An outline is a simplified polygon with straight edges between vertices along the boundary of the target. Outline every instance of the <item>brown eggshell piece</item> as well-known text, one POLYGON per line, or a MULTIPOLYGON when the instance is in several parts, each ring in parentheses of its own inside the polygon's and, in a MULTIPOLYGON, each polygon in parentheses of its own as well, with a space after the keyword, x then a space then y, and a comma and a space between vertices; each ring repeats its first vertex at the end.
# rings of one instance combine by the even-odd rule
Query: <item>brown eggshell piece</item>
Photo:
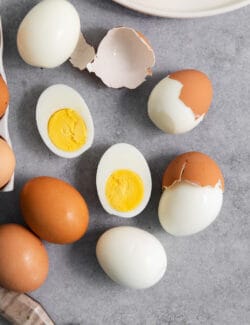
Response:
POLYGON ((169 75, 169 78, 179 81, 183 86, 181 93, 179 98, 182 100, 185 105, 191 108, 197 118, 202 115, 207 113, 211 104, 213 96, 213 89, 212 84, 210 80, 206 74, 197 70, 193 70, 189 69, 191 70, 186 70, 178 71, 169 75))
POLYGON ((0 188, 1 188, 7 184, 11 178, 14 172, 16 162, 14 154, 11 148, 7 142, 1 138, 0 139, 0 188))
POLYGON ((49 265, 47 252, 40 239, 39 239, 32 233, 22 226, 15 224, 6 224, 0 226, 0 286, 4 287, 4 288, 18 292, 29 292, 35 290, 41 286, 47 278, 49 265))
POLYGON ((63 244, 75 242, 83 236, 87 229, 89 220, 89 215, 87 206, 85 200, 77 190, 69 184, 61 180, 50 177, 38 177, 33 179, 32 179, 25 184, 21 192, 21 210, 26 223, 39 237, 49 242, 60 244, 63 244))
POLYGON ((210 186, 215 187, 220 180, 222 190, 224 190, 224 178, 220 169, 215 161, 205 154, 198 152, 189 152, 181 155, 175 158, 168 166, 164 174, 162 183, 163 189, 169 187, 173 185, 177 182, 185 181, 202 186, 210 186))
POLYGON ((4 115, 9 103, 9 93, 8 88, 6 83, 0 74, 0 118, 4 115))

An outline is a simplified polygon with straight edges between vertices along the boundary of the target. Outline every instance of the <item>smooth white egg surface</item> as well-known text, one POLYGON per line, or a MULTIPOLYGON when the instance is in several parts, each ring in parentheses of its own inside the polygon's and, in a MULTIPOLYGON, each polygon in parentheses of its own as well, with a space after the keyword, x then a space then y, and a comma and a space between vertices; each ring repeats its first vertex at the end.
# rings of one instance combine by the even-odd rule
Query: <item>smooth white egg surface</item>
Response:
POLYGON ((205 186, 203 187, 185 182, 180 182, 164 190, 161 197, 158 209, 159 219, 162 226, 167 232, 175 236, 185 236, 194 234, 208 227, 216 218, 221 210, 223 199, 223 193, 219 183, 217 187, 205 186))
POLYGON ((177 134, 184 133, 191 130, 199 124, 203 120, 204 114, 196 119, 194 112, 180 100, 179 96, 180 96, 183 85, 179 81, 166 77, 159 82, 152 91, 149 98, 148 103, 148 113, 150 118, 155 125, 164 132, 173 134, 177 134))
POLYGON ((23 60, 27 63, 34 66, 46 68, 53 68, 59 66, 67 60, 73 52, 77 44, 80 34, 80 19, 78 13, 71 3, 65 0, 43 0, 30 10, 21 23, 18 30, 17 39, 17 45, 19 53, 23 60))
MULTIPOLYGON (((36 112, 36 121, 39 132, 43 140, 46 145, 52 152, 61 157, 68 158, 74 158, 80 155, 90 148, 92 145, 94 137, 94 127, 92 117, 87 105, 81 95, 77 91, 70 87, 62 84, 57 84, 51 86, 45 90, 40 96, 37 103, 36 112), (68 152, 64 150, 59 149, 51 140, 48 129, 49 120, 54 113, 60 110, 67 108, 74 110, 81 117, 85 124, 87 133, 86 142, 77 150, 72 152, 68 152)), ((57 132, 60 132, 59 128, 57 132)))
POLYGON ((96 248, 96 253, 99 264, 107 275, 114 281, 119 284, 130 288, 139 289, 143 289, 148 288, 156 284, 163 276, 167 267, 167 257, 164 248, 157 238, 145 231, 138 228, 130 227, 116 227, 105 232, 98 240, 96 248))
POLYGON ((150 199, 152 187, 151 173, 147 163, 140 151, 132 145, 124 143, 120 143, 112 146, 104 153, 98 165, 96 179, 97 192, 101 203, 106 212, 113 215, 126 218, 130 218, 135 216, 142 212, 150 199), (120 205, 121 209, 115 207, 115 204, 120 205), (121 171, 122 175, 115 176, 121 171))

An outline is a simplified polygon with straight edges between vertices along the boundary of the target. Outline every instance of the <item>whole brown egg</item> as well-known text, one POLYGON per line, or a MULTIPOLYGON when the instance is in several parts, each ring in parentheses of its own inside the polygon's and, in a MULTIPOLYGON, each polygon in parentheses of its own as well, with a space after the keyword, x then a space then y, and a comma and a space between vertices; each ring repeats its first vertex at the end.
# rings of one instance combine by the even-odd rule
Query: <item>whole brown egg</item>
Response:
POLYGON ((25 184, 21 192, 21 210, 26 223, 40 238, 52 243, 62 244, 71 243, 81 238, 87 230, 89 218, 88 208, 84 199, 78 191, 68 183, 58 179, 44 176, 44 177, 33 178, 25 184))
POLYGON ((42 285, 47 277, 49 264, 47 252, 40 239, 39 239, 27 229, 20 225, 14 224, 5 224, 0 226, 0 286, 4 287, 4 288, 18 292, 29 292, 37 289, 42 285))

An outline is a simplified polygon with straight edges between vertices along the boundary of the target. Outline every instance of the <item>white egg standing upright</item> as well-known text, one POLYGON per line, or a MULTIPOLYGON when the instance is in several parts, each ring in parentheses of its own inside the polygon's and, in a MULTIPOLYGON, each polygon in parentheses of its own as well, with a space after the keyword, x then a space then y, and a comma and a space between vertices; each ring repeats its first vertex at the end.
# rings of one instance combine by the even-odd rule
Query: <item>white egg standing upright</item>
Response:
POLYGON ((80 36, 80 19, 78 13, 72 4, 66 0, 43 0, 31 9, 22 21, 19 27, 17 35, 17 46, 20 55, 25 62, 33 66, 47 68, 53 68, 58 66, 67 61, 76 47, 80 36))
MULTIPOLYGON (((36 121, 39 133, 40 133, 41 137, 48 148, 57 155, 64 158, 74 158, 79 156, 91 147, 94 139, 94 127, 92 117, 86 102, 78 92, 69 86, 61 84, 57 84, 49 87, 43 91, 38 100, 36 108, 36 121), (61 110, 73 110, 82 120, 86 129, 86 139, 78 149, 72 151, 64 150, 55 145, 50 136, 49 131, 49 122, 54 115, 61 110)), ((71 138, 74 136, 73 131, 80 133, 76 123, 70 119, 68 124, 67 120, 63 120, 58 129, 57 132, 62 132, 62 136, 68 133, 73 133, 67 135, 71 138)))
POLYGON ((96 253, 98 261, 104 271, 112 280, 121 285, 135 289, 146 289, 156 284, 164 276, 167 266, 167 256, 163 247, 159 240, 151 234, 138 228, 132 227, 126 227, 115 227, 105 232, 98 240, 96 248, 96 253))
POLYGON ((104 209, 110 214, 126 218, 130 218, 135 216, 142 212, 150 199, 152 187, 151 172, 145 159, 138 149, 129 144, 124 143, 120 143, 112 146, 105 152, 100 161, 97 169, 96 182, 97 190, 100 201, 104 209))
POLYGON ((167 168, 164 174, 162 183, 163 191, 159 204, 158 212, 159 216, 159 220, 164 230, 173 235, 178 236, 185 236, 194 234, 208 227, 216 218, 220 212, 223 201, 224 179, 219 167, 210 157, 202 153, 196 152, 189 152, 179 156, 172 161, 167 168))

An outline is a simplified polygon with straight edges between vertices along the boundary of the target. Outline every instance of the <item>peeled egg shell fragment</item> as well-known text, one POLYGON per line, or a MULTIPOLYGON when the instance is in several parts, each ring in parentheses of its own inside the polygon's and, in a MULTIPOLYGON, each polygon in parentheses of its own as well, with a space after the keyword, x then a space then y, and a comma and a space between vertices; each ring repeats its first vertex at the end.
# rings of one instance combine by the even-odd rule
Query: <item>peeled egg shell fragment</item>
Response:
POLYGON ((0 188, 7 184, 10 180, 14 172, 16 163, 14 152, 6 141, 0 138, 0 159, 1 163, 0 174, 0 188))
POLYGON ((148 288, 156 284, 163 276, 167 267, 167 257, 164 248, 157 238, 145 231, 134 227, 116 227, 107 231, 99 238, 96 249, 96 253, 99 264, 107 275, 114 281, 121 285, 135 289, 143 289, 148 288))
POLYGON ((143 35, 131 28, 123 27, 118 27, 109 31, 100 44, 94 61, 93 63, 88 64, 87 68, 90 72, 94 72, 108 87, 117 88, 125 87, 131 89, 137 88, 142 83, 145 81, 146 76, 152 74, 151 69, 155 63, 155 58, 153 50, 143 35))
POLYGON ((150 198, 151 194, 152 186, 152 182, 150 170, 147 163, 145 159, 138 149, 130 144, 123 143, 119 143, 110 147, 103 155, 98 165, 96 179, 96 183, 98 195, 100 202, 107 213, 114 215, 121 217, 128 218, 134 217, 140 213, 144 210, 150 198), (120 212, 115 210, 110 206, 105 194, 105 189, 107 180, 110 175, 115 171, 120 169, 130 170, 134 172, 140 176, 142 180, 144 188, 144 194, 143 198, 141 202, 134 210, 127 212, 120 212))
POLYGON ((91 147, 94 139, 94 127, 92 117, 89 110, 87 105, 81 95, 77 91, 70 87, 62 84, 56 84, 58 85, 53 85, 46 89, 40 96, 37 103, 36 112, 36 121, 39 132, 44 142, 49 149, 57 155, 61 157, 68 158, 73 158, 77 157, 82 154, 91 147), (52 142, 48 134, 48 122, 51 116, 57 111, 64 108, 69 108, 75 110, 83 119, 86 125, 87 129, 87 141, 80 149, 73 152, 68 152, 60 149, 55 146, 52 142))
POLYGON ((183 70, 170 75, 160 81, 151 92, 148 102, 148 113, 151 120, 158 128, 164 132, 172 134, 179 134, 187 132, 196 127, 203 119, 208 110, 212 100, 212 96, 213 92, 211 82, 205 74, 196 70, 183 70))
POLYGON ((169 188, 166 188, 162 194, 159 205, 158 213, 160 222, 165 231, 175 236, 185 236, 194 234, 201 231, 210 225, 216 218, 221 210, 223 199, 223 193, 219 183, 216 187, 208 186, 203 187, 185 182, 180 182, 169 188))
POLYGON ((87 43, 82 33, 80 33, 80 36, 76 47, 73 53, 71 54, 70 61, 73 66, 74 67, 79 69, 80 70, 84 70, 87 66, 88 64, 94 60, 95 56, 95 51, 93 47, 87 43))
POLYGON ((17 46, 20 55, 25 62, 33 66, 47 68, 53 68, 58 66, 65 62, 70 56, 76 47, 80 33, 80 19, 78 13, 71 3, 65 0, 43 0, 31 9, 24 18, 19 27, 17 37, 17 46))

